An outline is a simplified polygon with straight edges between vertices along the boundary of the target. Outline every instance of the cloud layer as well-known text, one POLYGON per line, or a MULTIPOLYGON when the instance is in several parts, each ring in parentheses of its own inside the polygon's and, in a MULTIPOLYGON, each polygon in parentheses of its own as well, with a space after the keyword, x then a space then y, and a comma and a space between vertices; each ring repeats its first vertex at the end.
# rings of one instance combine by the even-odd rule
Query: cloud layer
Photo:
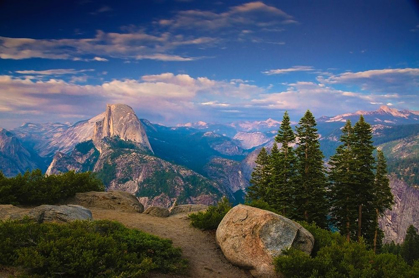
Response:
MULTIPOLYGON (((183 54, 189 48, 205 48, 217 46, 232 39, 236 40, 259 43, 265 41, 258 37, 261 33, 283 31, 286 25, 297 23, 292 16, 275 7, 267 5, 262 2, 252 2, 234 6, 223 12, 218 13, 209 11, 195 10, 178 11, 172 18, 158 20, 150 27, 129 25, 121 27, 122 32, 105 32, 99 29, 94 37, 81 38, 49 39, 17 38, 0 36, 0 58, 17 60, 35 58, 82 61, 94 61, 105 62, 112 58, 141 60, 146 59, 163 61, 182 62, 192 61, 204 58, 183 54)), ((111 7, 104 6, 91 14, 95 15, 112 11, 111 7)), ((282 44, 285 42, 267 42, 271 43, 282 44)))
POLYGON ((379 70, 337 74, 327 78, 319 77, 320 82, 304 81, 287 84, 287 90, 278 92, 269 92, 268 88, 260 87, 239 79, 229 80, 215 80, 205 77, 193 77, 187 74, 174 74, 169 72, 155 75, 145 75, 137 79, 116 79, 96 85, 82 85, 50 77, 68 74, 86 73, 92 70, 59 69, 39 71, 29 70, 16 71, 20 76, 0 75, 0 117, 11 121, 5 125, 19 124, 36 118, 41 121, 62 121, 61 119, 73 121, 89 118, 102 111, 106 103, 125 103, 130 105, 137 111, 139 116, 155 121, 170 124, 196 120, 217 121, 244 118, 264 118, 282 113, 286 110, 298 115, 309 109, 318 117, 324 115, 333 115, 356 110, 372 110, 383 104, 391 103, 406 108, 415 109, 417 94, 407 95, 391 92, 394 87, 407 92, 411 85, 415 83, 419 74, 419 69, 405 68, 407 69, 379 70), (342 85, 353 84, 364 88, 364 90, 345 90, 334 88, 342 85), (46 75, 42 80, 23 74, 46 75), (394 86, 386 90, 389 83, 394 86), (10 119, 10 114, 15 115, 10 119))

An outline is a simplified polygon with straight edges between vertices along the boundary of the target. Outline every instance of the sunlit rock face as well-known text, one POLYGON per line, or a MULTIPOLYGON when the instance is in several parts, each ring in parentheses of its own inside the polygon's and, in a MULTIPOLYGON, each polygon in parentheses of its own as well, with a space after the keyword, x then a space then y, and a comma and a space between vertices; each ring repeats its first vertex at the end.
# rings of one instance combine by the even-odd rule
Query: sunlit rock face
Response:
POLYGON ((144 128, 135 113, 130 106, 122 104, 108 104, 106 111, 102 120, 96 122, 93 134, 93 141, 98 149, 101 150, 100 143, 101 140, 106 137, 114 137, 116 136, 125 141, 132 141, 152 152, 152 150, 146 133, 144 128))
POLYGON ((27 170, 32 170, 38 168, 40 168, 39 157, 29 151, 21 144, 20 140, 7 130, 0 128, 0 171, 2 171, 4 175, 10 177, 20 173, 23 173, 27 170))
POLYGON ((394 196, 394 204, 391 210, 387 210, 382 218, 380 219, 379 224, 384 233, 384 242, 388 243, 392 241, 399 243, 403 242, 407 229, 410 225, 414 225, 417 229, 419 226, 419 190, 409 186, 404 182, 392 176, 390 179, 391 190, 394 196))

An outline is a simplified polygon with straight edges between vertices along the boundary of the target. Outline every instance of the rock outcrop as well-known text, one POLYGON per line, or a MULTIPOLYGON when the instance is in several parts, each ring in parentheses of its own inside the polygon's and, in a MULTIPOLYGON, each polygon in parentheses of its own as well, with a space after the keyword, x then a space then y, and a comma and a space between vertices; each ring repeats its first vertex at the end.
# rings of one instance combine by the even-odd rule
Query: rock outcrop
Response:
POLYGON ((169 217, 170 213, 168 209, 163 207, 159 207, 151 206, 152 207, 148 207, 144 212, 144 214, 148 214, 152 216, 159 217, 164 217, 162 218, 169 217))
POLYGON ((405 237, 407 229, 410 225, 412 225, 419 229, 419 190, 409 186, 404 182, 391 175, 390 182, 391 190, 394 196, 394 200, 395 204, 393 205, 392 210, 387 210, 382 218, 380 219, 379 224, 384 233, 384 242, 388 243, 392 241, 396 243, 402 243, 405 237))
POLYGON ((38 168, 42 168, 41 159, 35 154, 24 147, 21 143, 19 139, 10 132, 0 127, 0 169, 4 175, 9 177, 14 176, 20 173, 23 173, 27 170, 32 170, 38 168))
POLYGON ((144 209, 143 205, 139 202, 135 196, 127 192, 119 191, 110 191, 106 192, 92 192, 78 193, 73 197, 67 200, 66 203, 71 204, 75 204, 83 206, 89 208, 94 208, 109 209, 121 211, 126 212, 134 212, 143 213, 144 209))
POLYGON ((186 214, 193 213, 201 211, 206 211, 208 208, 208 206, 200 204, 185 204, 187 205, 182 205, 174 206, 170 211, 170 215, 186 214))
POLYGON ((60 206, 50 205, 43 205, 36 207, 32 209, 26 209, 18 208, 14 206, 10 205, 0 205, 0 219, 3 220, 11 219, 12 220, 19 220, 27 217, 39 223, 50 222, 64 223, 73 221, 78 220, 92 220, 92 213, 87 209, 81 206, 75 205, 64 205, 60 206))
POLYGON ((231 263, 240 267, 250 270, 251 274, 256 277, 278 277, 274 270, 273 259, 277 256, 281 255, 282 250, 292 247, 296 248, 310 254, 314 244, 314 238, 309 232, 296 222, 271 212, 243 205, 238 205, 229 211, 218 226, 216 233, 216 238, 217 242, 225 256, 231 263))
POLYGON ((106 111, 102 120, 96 122, 93 135, 93 141, 96 147, 100 150, 101 140, 107 137, 118 137, 122 140, 127 141, 131 141, 137 144, 141 148, 153 152, 144 128, 132 108, 127 105, 121 104, 108 104, 106 111))

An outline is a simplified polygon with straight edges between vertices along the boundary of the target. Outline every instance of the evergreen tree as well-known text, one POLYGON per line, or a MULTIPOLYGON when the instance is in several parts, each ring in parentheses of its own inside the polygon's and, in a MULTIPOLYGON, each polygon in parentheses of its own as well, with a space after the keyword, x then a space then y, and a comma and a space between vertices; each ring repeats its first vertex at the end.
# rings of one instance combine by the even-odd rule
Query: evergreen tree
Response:
POLYGON ((299 125, 296 129, 299 142, 296 149, 297 161, 297 181, 295 191, 295 201, 296 210, 293 218, 297 220, 303 220, 307 222, 315 222, 320 228, 327 228, 327 222, 328 206, 326 196, 327 180, 325 174, 325 168, 323 162, 324 156, 320 149, 319 136, 317 132, 315 118, 308 109, 303 118, 300 119, 299 125))
POLYGON ((278 146, 276 142, 274 142, 269 158, 269 162, 271 173, 271 177, 269 185, 267 197, 265 201, 272 207, 276 210, 283 213, 286 208, 288 199, 286 198, 287 194, 285 188, 281 184, 281 177, 280 173, 282 164, 281 165, 282 158, 281 160, 282 155, 279 151, 278 146))
POLYGON ((374 241, 373 239, 374 253, 377 249, 377 244, 381 242, 379 238, 380 230, 378 226, 378 220, 380 216, 384 213, 386 209, 390 209, 394 202, 389 183, 389 180, 387 176, 387 169, 386 160, 382 151, 377 149, 377 162, 375 178, 374 189, 374 197, 373 204, 375 209, 376 215, 374 226, 374 241))
POLYGON ((355 203, 357 204, 358 210, 357 222, 358 226, 357 233, 357 239, 364 237, 367 243, 372 244, 372 240, 373 238, 370 232, 374 229, 376 214, 374 206, 374 187, 375 177, 374 173, 375 165, 375 159, 373 155, 374 148, 372 138, 372 130, 370 125, 365 121, 363 116, 361 115, 358 122, 355 125, 353 130, 355 139, 353 149, 355 169, 356 170, 355 181, 356 188, 354 198, 355 203))
POLYGON ((331 219, 342 235, 346 236, 347 241, 349 241, 356 227, 354 225, 357 218, 357 211, 356 200, 354 200, 356 193, 356 188, 355 177, 356 173, 353 154, 353 147, 355 138, 350 120, 348 120, 342 130, 342 134, 339 140, 343 143, 336 149, 336 154, 332 156, 329 163, 330 167, 329 179, 330 183, 330 192, 329 190, 331 205, 331 219))
POLYGON ((419 260, 419 236, 416 229, 413 225, 410 225, 407 230, 405 238, 403 243, 401 247, 401 255, 406 262, 410 265, 414 265, 413 264, 415 260, 419 260))
POLYGON ((294 190, 296 174, 296 159, 295 152, 292 145, 295 141, 295 135, 290 124, 290 119, 287 112, 285 112, 283 118, 281 125, 275 138, 276 142, 281 144, 278 159, 273 158, 274 163, 278 165, 273 167, 273 183, 272 188, 275 188, 274 203, 270 204, 276 209, 282 212, 284 216, 292 216, 295 209, 294 206, 294 190))
POLYGON ((260 152, 255 162, 256 166, 253 171, 251 175, 251 181, 250 179, 251 186, 248 187, 247 191, 248 197, 252 200, 261 200, 267 202, 267 194, 269 190, 270 180, 271 179, 270 172, 270 159, 268 154, 265 148, 263 147, 260 152))

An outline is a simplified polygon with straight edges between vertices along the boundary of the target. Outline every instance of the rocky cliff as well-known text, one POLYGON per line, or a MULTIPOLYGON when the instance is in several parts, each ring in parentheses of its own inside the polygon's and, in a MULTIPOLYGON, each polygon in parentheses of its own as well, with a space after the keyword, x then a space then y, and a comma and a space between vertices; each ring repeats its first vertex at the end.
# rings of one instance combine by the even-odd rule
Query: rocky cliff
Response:
POLYGON ((20 173, 23 173, 27 170, 31 170, 41 168, 41 159, 35 154, 23 146, 18 138, 8 131, 4 129, 0 128, 0 169, 5 176, 14 176, 20 173))
POLYGON ((85 142, 76 146, 71 154, 58 153, 55 157, 48 170, 47 174, 63 172, 70 170, 80 171, 93 170, 104 183, 108 190, 122 190, 136 195, 145 207, 152 206, 171 207, 175 201, 179 204, 203 204, 208 205, 216 203, 223 195, 229 195, 222 186, 184 167, 173 164, 145 152, 131 141, 124 141, 117 137, 108 137, 102 139, 99 143, 103 148, 99 154, 92 141, 85 142))
POLYGON ((386 211, 384 216, 380 220, 379 224, 384 233, 384 242, 389 242, 394 241, 395 243, 399 243, 403 242, 407 228, 412 225, 419 229, 419 190, 409 186, 404 182, 398 179, 394 176, 390 176, 390 184, 395 203, 391 210, 386 211))
POLYGON ((131 107, 123 104, 114 104, 108 105, 103 119, 96 122, 92 138, 95 145, 101 151, 101 139, 108 137, 118 137, 122 140, 127 141, 131 141, 138 145, 141 148, 153 152, 144 128, 131 107))
POLYGON ((123 140, 131 140, 146 149, 152 151, 145 130, 132 108, 127 105, 121 104, 111 104, 107 106, 106 111, 88 120, 78 122, 73 125, 56 123, 37 124, 27 123, 12 131, 16 134, 16 136, 31 146, 41 157, 52 158, 57 152, 68 153, 72 151, 77 144, 94 139, 96 143, 105 137, 117 136, 123 140))

